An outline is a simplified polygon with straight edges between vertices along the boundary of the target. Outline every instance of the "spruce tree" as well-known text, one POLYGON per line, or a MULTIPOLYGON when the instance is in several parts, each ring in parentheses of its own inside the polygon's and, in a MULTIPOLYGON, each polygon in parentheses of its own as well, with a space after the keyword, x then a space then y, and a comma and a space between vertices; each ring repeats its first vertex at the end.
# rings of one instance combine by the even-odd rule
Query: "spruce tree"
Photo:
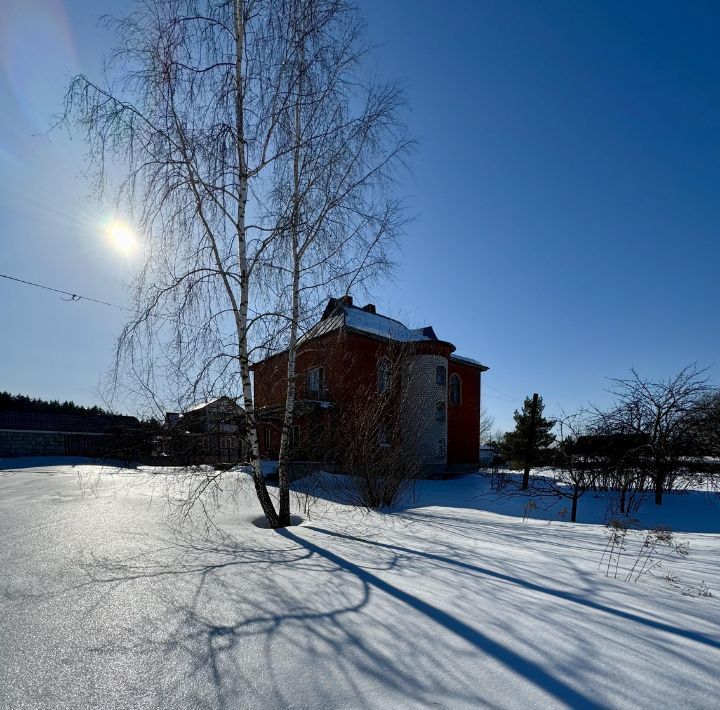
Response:
POLYGON ((505 434, 501 445, 502 453, 511 464, 520 467, 524 465, 529 453, 531 465, 540 458, 538 454, 546 449, 555 441, 555 437, 550 431, 555 424, 554 420, 543 417, 544 405, 542 397, 538 397, 535 421, 535 432, 532 443, 532 447, 529 447, 533 397, 526 397, 521 410, 514 410, 515 430, 505 434))

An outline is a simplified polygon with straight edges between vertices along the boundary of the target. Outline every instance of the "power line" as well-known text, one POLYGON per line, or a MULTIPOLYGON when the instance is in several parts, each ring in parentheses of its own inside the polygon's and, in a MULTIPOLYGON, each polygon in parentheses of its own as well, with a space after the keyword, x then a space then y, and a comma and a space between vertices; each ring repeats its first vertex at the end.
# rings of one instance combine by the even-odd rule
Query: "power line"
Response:
POLYGON ((127 308, 116 304, 86 296, 55 288, 42 284, 40 284, 0 273, 0 277, 8 280, 38 288, 48 291, 61 294, 69 297, 68 301, 75 302, 82 300, 92 302, 125 311, 131 311, 127 308))
POLYGON ((523 403, 519 400, 511 399, 498 396, 493 394, 483 393, 483 399, 488 398, 500 401, 506 403, 517 405, 523 403))
MULTIPOLYGON (((124 306, 63 290, 11 276, 0 273, 0 277, 15 282, 35 287, 44 290, 70 297, 62 300, 70 302, 77 302, 83 300, 107 306, 130 313, 136 313, 131 309, 124 306)), ((164 314, 155 314, 155 317, 168 322, 202 331, 205 327, 192 324, 184 323, 176 317, 164 314)), ((228 337, 226 333, 221 335, 228 337)))
POLYGON ((490 383, 483 383, 483 387, 489 388, 493 390, 502 396, 514 399, 520 399, 516 395, 506 392, 498 388, 490 383))

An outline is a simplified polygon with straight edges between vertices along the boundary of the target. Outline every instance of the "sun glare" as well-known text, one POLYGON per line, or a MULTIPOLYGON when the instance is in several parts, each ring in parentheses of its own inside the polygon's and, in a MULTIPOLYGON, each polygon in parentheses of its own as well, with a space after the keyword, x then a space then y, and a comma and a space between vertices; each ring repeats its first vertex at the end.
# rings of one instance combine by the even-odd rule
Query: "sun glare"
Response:
POLYGON ((108 227, 107 232, 110 242, 114 249, 126 255, 128 255, 136 250, 138 245, 137 237, 127 224, 117 221, 113 221, 108 227))

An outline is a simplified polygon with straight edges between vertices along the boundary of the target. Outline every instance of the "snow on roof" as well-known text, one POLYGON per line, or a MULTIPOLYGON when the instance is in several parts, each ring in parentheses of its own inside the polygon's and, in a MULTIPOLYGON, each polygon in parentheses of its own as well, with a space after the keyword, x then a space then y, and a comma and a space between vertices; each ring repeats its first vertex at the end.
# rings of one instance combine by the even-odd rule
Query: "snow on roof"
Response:
POLYGON ((220 396, 194 404, 184 409, 181 416, 183 416, 193 412, 197 412, 207 408, 214 404, 219 405, 214 410, 221 413, 227 413, 235 411, 239 413, 245 410, 231 398, 226 396, 220 396))
POLYGON ((427 335, 427 329, 410 329, 400 322, 396 320, 352 306, 343 305, 346 327, 402 342, 411 342, 437 339, 427 335))
MULTIPOLYGON (((324 315, 320 321, 311 328, 300 338, 299 342, 303 342, 328 333, 344 327, 365 333, 400 342, 438 341, 432 326, 427 326, 423 328, 411 329, 399 321, 366 309, 347 303, 339 299, 330 299, 324 315)), ((478 361, 470 358, 459 356, 453 354, 450 359, 479 368, 484 371, 489 369, 478 361)))
POLYGON ((415 329, 409 329, 399 321, 379 314, 370 312, 358 307, 345 304, 338 303, 335 311, 322 319, 305 334, 299 341, 302 342, 320 336, 338 329, 343 326, 358 331, 401 342, 433 341, 438 339, 431 327, 415 329))
POLYGON ((478 361, 471 358, 466 357, 453 354, 449 357, 452 360, 482 368, 485 370, 490 369, 478 361))
POLYGON ((190 406, 183 410, 183 414, 187 414, 187 413, 200 410, 217 401, 221 398, 217 397, 206 401, 200 402, 190 406))

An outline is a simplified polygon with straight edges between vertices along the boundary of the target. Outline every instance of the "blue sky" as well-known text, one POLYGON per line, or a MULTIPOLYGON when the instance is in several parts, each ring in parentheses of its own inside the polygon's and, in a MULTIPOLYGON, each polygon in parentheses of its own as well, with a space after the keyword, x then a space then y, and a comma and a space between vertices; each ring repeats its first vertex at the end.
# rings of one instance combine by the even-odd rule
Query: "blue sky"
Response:
MULTIPOLYGON (((623 376, 632 365, 650 376, 669 375, 692 361, 708 366, 715 381, 720 380, 720 288, 717 277, 720 254, 720 122, 720 3, 459 1, 439 4, 423 0, 360 0, 367 14, 369 40, 379 45, 374 59, 377 72, 405 84, 409 101, 408 123, 419 141, 405 188, 414 219, 403 242, 396 279, 376 289, 377 309, 417 325, 432 324, 440 337, 455 342, 460 353, 488 363, 483 400, 501 428, 511 427, 513 410, 524 396, 538 391, 550 412, 604 399, 608 376, 623 376)), ((9 1, 0 14, 0 271, 122 304, 132 264, 107 248, 98 226, 108 213, 83 178, 83 143, 63 132, 41 135, 60 104, 66 79, 75 71, 97 72, 110 37, 95 24, 100 13, 122 9, 123 2, 84 3, 55 0, 9 1)), ((92 403, 100 376, 109 363, 123 313, 91 303, 67 303, 56 296, 0 280, 0 389, 92 403)))

